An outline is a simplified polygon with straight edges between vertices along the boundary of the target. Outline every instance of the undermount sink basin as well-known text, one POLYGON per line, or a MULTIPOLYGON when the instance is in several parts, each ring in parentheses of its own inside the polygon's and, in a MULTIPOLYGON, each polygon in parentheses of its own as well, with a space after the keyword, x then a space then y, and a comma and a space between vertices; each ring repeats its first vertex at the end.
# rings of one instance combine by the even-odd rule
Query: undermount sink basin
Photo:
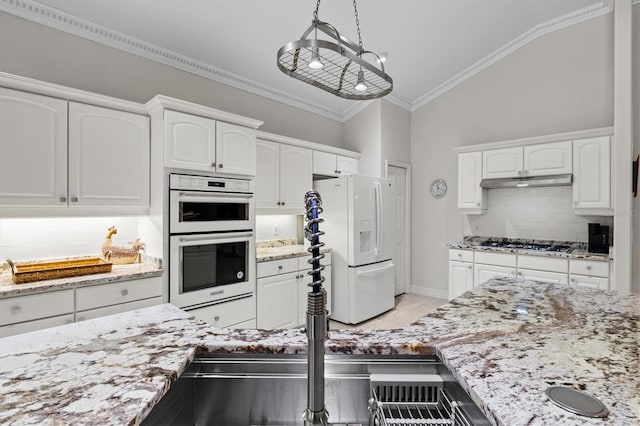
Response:
MULTIPOLYGON (((144 421, 142 425, 303 425, 302 415, 307 403, 306 355, 224 354, 208 354, 196 358, 144 421)), ((381 417, 436 416, 450 416, 455 405, 454 419, 430 424, 474 424, 485 425, 489 423, 447 370, 435 357, 399 356, 365 356, 325 355, 325 403, 331 424, 372 425, 392 424, 381 417), (373 395, 378 399, 376 414, 369 411, 369 401, 373 395)))

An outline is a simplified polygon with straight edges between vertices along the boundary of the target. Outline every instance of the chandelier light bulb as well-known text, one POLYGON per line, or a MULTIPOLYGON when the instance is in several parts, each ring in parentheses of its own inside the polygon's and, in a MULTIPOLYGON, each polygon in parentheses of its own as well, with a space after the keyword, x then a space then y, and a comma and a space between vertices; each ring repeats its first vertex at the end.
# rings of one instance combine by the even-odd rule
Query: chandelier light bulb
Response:
POLYGON ((308 67, 315 70, 320 69, 322 69, 324 65, 320 59, 319 53, 317 48, 312 49, 312 54, 310 62, 308 63, 308 67))
POLYGON ((358 73, 357 82, 355 86, 354 87, 355 90, 361 92, 366 91, 368 87, 365 82, 364 78, 364 74, 362 70, 361 69, 358 73))

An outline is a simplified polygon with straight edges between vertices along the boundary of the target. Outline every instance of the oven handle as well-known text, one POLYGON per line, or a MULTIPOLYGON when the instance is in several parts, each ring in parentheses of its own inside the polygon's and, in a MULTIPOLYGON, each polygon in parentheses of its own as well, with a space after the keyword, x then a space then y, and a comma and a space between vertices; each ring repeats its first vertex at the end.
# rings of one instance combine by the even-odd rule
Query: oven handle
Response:
POLYGON ((225 193, 213 192, 209 193, 205 192, 178 192, 178 199, 181 200, 186 199, 196 201, 202 200, 205 201, 209 201, 213 198, 217 200, 223 201, 226 199, 244 199, 249 200, 253 198, 253 194, 241 193, 225 193))
POLYGON ((251 237, 255 234, 252 232, 246 232, 244 233, 228 233, 212 234, 208 234, 205 236, 185 236, 179 237, 179 241, 182 242, 205 241, 212 241, 224 239, 242 238, 247 237, 251 237))

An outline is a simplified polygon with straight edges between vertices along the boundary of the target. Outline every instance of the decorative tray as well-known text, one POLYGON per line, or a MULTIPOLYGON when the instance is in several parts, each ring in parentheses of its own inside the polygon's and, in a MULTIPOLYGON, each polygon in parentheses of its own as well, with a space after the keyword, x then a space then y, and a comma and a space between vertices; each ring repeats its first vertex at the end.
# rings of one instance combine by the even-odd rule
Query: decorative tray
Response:
POLYGON ((35 261, 19 262, 15 263, 7 258, 6 261, 11 269, 13 282, 18 284, 44 280, 93 274, 100 273, 111 272, 112 268, 112 263, 96 257, 43 261, 35 261))

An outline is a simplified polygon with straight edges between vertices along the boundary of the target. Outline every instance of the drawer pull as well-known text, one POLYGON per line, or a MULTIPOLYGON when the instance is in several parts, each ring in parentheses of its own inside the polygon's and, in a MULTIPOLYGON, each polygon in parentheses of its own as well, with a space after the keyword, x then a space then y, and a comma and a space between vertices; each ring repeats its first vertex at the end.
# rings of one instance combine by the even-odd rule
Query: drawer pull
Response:
POLYGON ((78 202, 78 197, 74 197, 76 196, 72 197, 71 198, 71 202, 75 203, 78 202))
POLYGON ((592 266, 591 265, 587 265, 586 268, 587 270, 591 270, 592 268, 592 266))
POLYGON ((213 296, 221 294, 225 293, 224 292, 224 290, 220 290, 212 292, 211 291, 210 295, 213 296))
POLYGON ((13 306, 11 309, 11 314, 16 315, 20 314, 21 312, 21 307, 19 306, 13 306))
POLYGON ((279 265, 278 268, 280 270, 284 269, 283 268, 283 265, 279 265))
POLYGON ((59 201, 63 203, 66 203, 67 199, 66 197, 62 196, 60 198, 59 196, 59 201))
POLYGON ((211 167, 214 168, 216 167, 216 163, 214 161, 212 164, 211 162, 211 167))
POLYGON ((218 315, 217 314, 214 318, 214 322, 218 322, 220 320, 220 316, 218 315))
POLYGON ((223 164, 218 164, 217 168, 221 168, 219 169, 223 168, 223 164))
POLYGON ((468 269, 471 270, 473 269, 472 266, 468 266, 468 269))
POLYGON ((462 254, 460 253, 458 253, 458 257, 462 257, 462 254))
POLYGON ((128 291, 127 289, 123 289, 122 291, 121 289, 121 294, 122 296, 126 296, 128 295, 128 291))

